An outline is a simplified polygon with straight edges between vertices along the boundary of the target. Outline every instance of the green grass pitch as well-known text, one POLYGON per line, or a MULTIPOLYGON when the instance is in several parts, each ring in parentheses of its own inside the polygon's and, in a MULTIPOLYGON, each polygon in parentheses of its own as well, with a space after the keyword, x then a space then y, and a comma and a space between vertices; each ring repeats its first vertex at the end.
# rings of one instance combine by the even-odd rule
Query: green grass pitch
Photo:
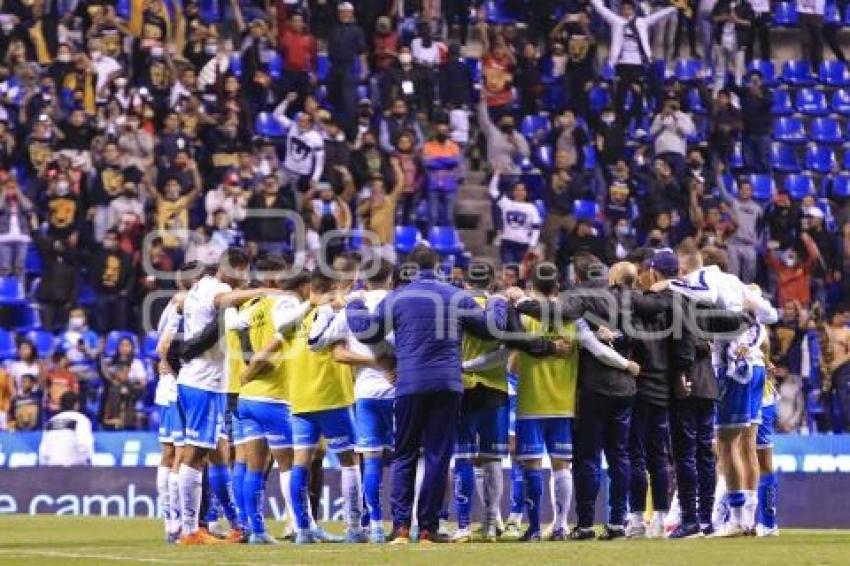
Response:
POLYGON ((459 564, 480 565, 508 564, 523 566, 539 566, 551 564, 600 565, 678 565, 745 566, 786 564, 803 565, 850 565, 850 531, 810 530, 784 530, 779 538, 763 539, 701 539, 681 541, 646 540, 638 541, 521 544, 508 542, 453 545, 410 545, 404 546, 323 544, 305 548, 286 543, 276 546, 221 545, 212 547, 182 547, 164 544, 161 523, 153 520, 14 515, 0 517, 0 564, 37 566, 78 564, 177 565, 184 564, 258 566, 273 564, 332 564, 336 566, 385 564, 442 566, 459 564))

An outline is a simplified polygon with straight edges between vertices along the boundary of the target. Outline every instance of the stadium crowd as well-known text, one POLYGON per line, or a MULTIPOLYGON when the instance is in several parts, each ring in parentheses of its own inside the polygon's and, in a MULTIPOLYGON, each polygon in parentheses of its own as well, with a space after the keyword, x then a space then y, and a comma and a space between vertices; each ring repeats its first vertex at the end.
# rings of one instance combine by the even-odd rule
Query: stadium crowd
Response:
POLYGON ((173 282, 159 276, 192 259, 212 264, 229 245, 243 245, 252 259, 268 254, 302 257, 308 266, 343 255, 405 255, 417 240, 428 240, 457 272, 469 261, 456 228, 471 228, 456 203, 463 183, 488 175, 475 189, 493 203, 492 243, 498 243, 505 287, 518 283, 538 259, 555 260, 568 287, 573 256, 588 251, 612 264, 640 247, 674 247, 686 240, 727 250, 731 272, 770 291, 783 314, 772 341, 779 385, 779 431, 848 431, 850 364, 844 298, 850 281, 850 175, 843 173, 845 116, 850 115, 850 77, 838 35, 849 13, 843 2, 700 1, 669 6, 628 2, 486 2, 324 2, 31 0, 4 2, 0 19, 0 264, 4 329, 0 333, 0 429, 33 430, 57 411, 64 391, 79 391, 86 413, 104 430, 154 429, 155 338, 144 333, 157 321, 173 282), (771 34, 800 26, 799 60, 771 59, 771 34), (307 230, 303 243, 293 239, 299 220, 307 230), (835 59, 824 58, 824 41, 835 59))

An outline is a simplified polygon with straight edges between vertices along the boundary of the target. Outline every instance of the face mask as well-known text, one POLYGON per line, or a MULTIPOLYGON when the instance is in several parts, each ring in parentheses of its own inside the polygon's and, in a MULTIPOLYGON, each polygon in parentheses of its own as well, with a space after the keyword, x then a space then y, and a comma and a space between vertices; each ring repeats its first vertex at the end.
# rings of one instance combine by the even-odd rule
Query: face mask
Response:
POLYGON ((1 29, 2 27, 3 32, 7 34, 12 31, 13 28, 14 30, 14 24, 10 22, 4 22, 0 27, 1 29))
POLYGON ((614 116, 608 115, 602 115, 601 120, 604 124, 609 125, 613 124, 615 119, 614 116))
POLYGON ((91 55, 92 62, 93 61, 99 61, 102 55, 101 52, 97 51, 92 51, 90 55, 91 55))
POLYGON ((625 237, 629 235, 631 230, 630 230, 629 226, 621 225, 616 228, 616 232, 618 236, 623 237, 625 237))
POLYGON ((792 268, 794 267, 796 263, 796 259, 794 255, 790 254, 789 254, 784 257, 784 263, 787 267, 792 268))
POLYGON ((115 85, 119 88, 124 88, 127 84, 127 79, 125 78, 119 78, 115 80, 115 85))
POLYGON ((69 317, 69 327, 74 330, 78 330, 84 327, 86 321, 85 317, 79 316, 69 317))
POLYGON ((57 60, 62 63, 69 63, 71 60, 71 55, 68 53, 61 53, 57 56, 57 60))
POLYGON ((213 44, 206 44, 204 48, 204 52, 208 55, 215 55, 217 52, 217 45, 213 44))
POLYGON ((411 54, 407 53, 403 53, 399 55, 399 62, 403 65, 408 65, 412 62, 412 58, 411 54))
POLYGON ((150 52, 152 57, 157 58, 159 58, 163 56, 163 51, 162 47, 152 47, 150 52))
POLYGON ((56 185, 56 193, 60 195, 64 195, 68 194, 70 186, 67 181, 59 181, 56 185))
POLYGON ((266 159, 262 159, 258 167, 259 173, 263 176, 268 176, 271 172, 271 167, 269 161, 266 159))

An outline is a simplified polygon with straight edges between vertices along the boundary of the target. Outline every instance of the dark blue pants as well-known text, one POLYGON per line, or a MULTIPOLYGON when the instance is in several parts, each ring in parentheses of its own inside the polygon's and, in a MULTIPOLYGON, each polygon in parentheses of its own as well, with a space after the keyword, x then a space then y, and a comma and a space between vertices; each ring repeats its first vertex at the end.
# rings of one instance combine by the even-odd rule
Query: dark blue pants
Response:
POLYGON ((419 495, 417 517, 420 530, 436 532, 443 503, 450 462, 457 433, 462 394, 449 391, 440 391, 432 393, 400 396, 395 399, 394 414, 396 429, 392 473, 391 509, 395 528, 410 526, 415 490, 416 465, 421 451, 424 462, 424 478, 419 495))
POLYGON ((612 525, 623 525, 625 521, 627 499, 630 479, 629 442, 629 429, 632 410, 633 397, 612 397, 580 389, 574 439, 574 477, 578 526, 588 528, 593 527, 595 504, 601 481, 601 453, 603 449, 607 460, 610 485, 609 492, 609 514, 608 523, 612 525))
POLYGON ((681 400, 675 400, 671 407, 671 420, 673 453, 675 458, 678 493, 682 516, 682 524, 711 523, 711 518, 717 477, 715 457, 712 447, 714 436, 715 404, 713 400, 697 398, 689 398, 681 400))
POLYGON ((502 266, 511 265, 520 265, 529 249, 529 245, 524 243, 502 239, 500 245, 500 255, 502 266))
POLYGON ((646 497, 650 482, 651 484, 654 510, 663 511, 669 510, 669 489, 670 485, 669 460, 669 412, 667 408, 649 403, 639 398, 635 402, 631 418, 629 447, 631 468, 630 500, 630 512, 641 512, 646 510, 646 497), (649 472, 649 482, 647 476, 649 472))

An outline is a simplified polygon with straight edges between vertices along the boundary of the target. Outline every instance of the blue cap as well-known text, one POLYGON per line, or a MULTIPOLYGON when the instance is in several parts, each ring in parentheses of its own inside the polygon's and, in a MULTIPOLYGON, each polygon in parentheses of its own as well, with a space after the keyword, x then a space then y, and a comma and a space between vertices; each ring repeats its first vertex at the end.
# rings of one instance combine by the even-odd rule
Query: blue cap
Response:
POLYGON ((649 267, 668 277, 674 277, 678 275, 679 271, 679 262, 677 254, 671 248, 662 248, 654 251, 649 261, 649 267))

